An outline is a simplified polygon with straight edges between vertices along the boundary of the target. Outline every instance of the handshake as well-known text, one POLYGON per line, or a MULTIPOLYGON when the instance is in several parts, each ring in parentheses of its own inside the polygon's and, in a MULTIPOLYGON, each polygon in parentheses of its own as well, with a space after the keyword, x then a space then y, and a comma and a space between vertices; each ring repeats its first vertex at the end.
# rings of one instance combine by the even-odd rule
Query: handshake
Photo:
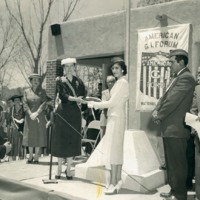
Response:
POLYGON ((91 102, 101 102, 101 99, 94 97, 87 97, 83 99, 83 97, 77 97, 77 102, 83 104, 88 104, 89 109, 90 108, 93 108, 93 103, 91 102))
POLYGON ((152 119, 155 124, 160 124, 161 121, 160 120, 158 117, 158 111, 156 110, 155 109, 152 113, 152 119))

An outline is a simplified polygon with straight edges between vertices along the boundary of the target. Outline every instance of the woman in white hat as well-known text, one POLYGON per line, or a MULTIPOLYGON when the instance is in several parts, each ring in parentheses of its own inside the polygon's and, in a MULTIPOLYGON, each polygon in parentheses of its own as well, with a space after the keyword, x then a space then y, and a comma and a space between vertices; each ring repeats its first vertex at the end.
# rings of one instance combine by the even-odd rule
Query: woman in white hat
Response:
POLYGON ((66 176, 68 180, 72 179, 71 170, 72 157, 77 156, 81 154, 81 124, 82 118, 80 109, 79 104, 84 103, 82 99, 86 94, 85 86, 80 78, 74 76, 76 61, 76 59, 72 58, 62 59, 61 63, 63 67, 63 72, 64 76, 60 77, 57 77, 56 82, 56 88, 57 96, 59 97, 60 101, 55 112, 53 133, 51 149, 53 151, 51 152, 53 156, 58 157, 58 167, 57 174, 55 177, 56 179, 60 179, 61 175, 62 158, 67 158, 67 169, 65 170, 66 176))
POLYGON ((23 145, 29 147, 29 159, 27 160, 27 164, 31 164, 32 163, 37 164, 39 163, 39 159, 40 149, 47 146, 46 122, 45 117, 45 111, 47 99, 46 91, 41 87, 41 76, 38 74, 33 74, 29 76, 30 84, 31 82, 31 87, 25 90, 24 92, 23 101, 24 105, 24 109, 26 112, 24 130, 23 145), (33 158, 33 150, 35 147, 35 155, 33 158))

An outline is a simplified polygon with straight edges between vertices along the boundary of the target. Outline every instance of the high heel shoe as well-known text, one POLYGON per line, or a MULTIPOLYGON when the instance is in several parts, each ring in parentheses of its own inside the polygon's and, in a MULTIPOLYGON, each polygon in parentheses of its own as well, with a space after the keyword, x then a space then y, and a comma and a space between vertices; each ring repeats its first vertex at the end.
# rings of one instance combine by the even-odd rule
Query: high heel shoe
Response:
POLYGON ((61 176, 59 175, 55 175, 55 179, 61 179, 61 176))
POLYGON ((35 164, 39 164, 39 161, 38 160, 34 160, 33 163, 35 164))
POLYGON ((117 184, 116 186, 110 185, 108 189, 104 192, 106 196, 107 195, 111 195, 116 194, 118 193, 117 186, 116 188, 117 184))
POLYGON ((117 194, 121 188, 123 183, 122 180, 119 180, 116 186, 115 186, 117 190, 117 194))
POLYGON ((67 171, 66 169, 65 172, 65 173, 67 180, 72 180, 74 178, 72 176, 68 176, 67 171))

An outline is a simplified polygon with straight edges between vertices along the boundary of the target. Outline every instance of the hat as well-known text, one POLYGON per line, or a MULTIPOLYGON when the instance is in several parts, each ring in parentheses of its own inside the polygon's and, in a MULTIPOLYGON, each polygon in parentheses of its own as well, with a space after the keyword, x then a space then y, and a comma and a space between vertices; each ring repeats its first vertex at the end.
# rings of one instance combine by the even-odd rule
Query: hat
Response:
POLYGON ((122 58, 118 57, 115 57, 111 58, 112 65, 113 64, 117 62, 123 61, 124 63, 124 60, 122 58))
POLYGON ((8 100, 10 100, 14 101, 14 99, 19 98, 20 99, 24 96, 22 95, 15 95, 11 96, 8 100))
POLYGON ((173 50, 170 50, 170 57, 180 55, 188 57, 188 54, 185 50, 181 49, 177 49, 173 50))
POLYGON ((62 60, 61 61, 61 65, 68 64, 76 64, 77 62, 75 58, 67 58, 62 60))
POLYGON ((35 77, 40 78, 42 77, 38 74, 34 73, 35 74, 31 74, 28 78, 30 79, 35 77))

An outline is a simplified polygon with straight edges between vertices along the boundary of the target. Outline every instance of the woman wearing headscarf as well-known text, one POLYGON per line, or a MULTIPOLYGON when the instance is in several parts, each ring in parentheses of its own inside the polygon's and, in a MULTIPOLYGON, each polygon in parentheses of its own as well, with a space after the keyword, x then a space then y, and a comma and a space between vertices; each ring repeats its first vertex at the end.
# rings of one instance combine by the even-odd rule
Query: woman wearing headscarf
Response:
POLYGON ((24 107, 25 112, 26 110, 25 120, 24 131, 23 144, 24 146, 28 146, 29 152, 29 157, 27 161, 27 165, 32 163, 37 164, 39 163, 39 159, 40 151, 41 147, 46 147, 47 145, 46 121, 45 118, 45 111, 47 99, 46 91, 41 87, 41 76, 38 74, 33 74, 29 76, 29 80, 31 85, 31 87, 25 90, 24 93, 23 99, 24 107), (33 158, 33 150, 35 147, 35 154, 33 158))
POLYGON ((55 111, 54 118, 54 122, 52 138, 51 152, 53 156, 58 157, 58 166, 57 175, 55 176, 56 180, 61 178, 62 164, 62 158, 67 158, 67 169, 65 170, 66 176, 68 180, 72 179, 71 171, 72 157, 77 156, 81 154, 81 125, 82 117, 80 108, 80 104, 85 102, 81 99, 86 96, 86 92, 85 87, 81 79, 75 76, 76 59, 72 58, 62 59, 61 63, 63 67, 63 77, 57 77, 56 82, 56 88, 57 100, 58 104, 55 111))

